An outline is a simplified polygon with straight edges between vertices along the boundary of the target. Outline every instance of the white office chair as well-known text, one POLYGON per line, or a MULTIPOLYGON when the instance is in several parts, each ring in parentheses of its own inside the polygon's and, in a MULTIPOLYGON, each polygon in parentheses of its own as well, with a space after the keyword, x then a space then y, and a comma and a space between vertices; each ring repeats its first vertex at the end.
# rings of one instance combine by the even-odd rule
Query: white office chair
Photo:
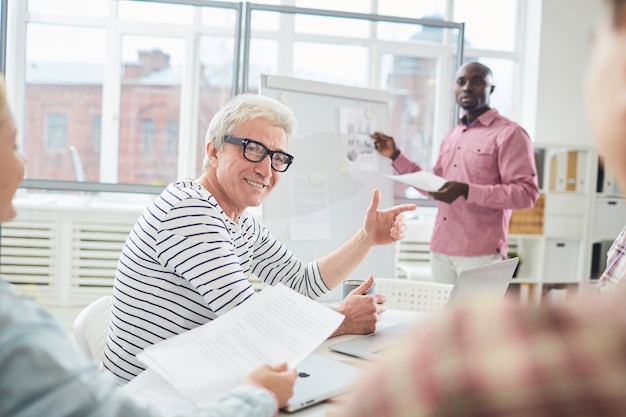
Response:
POLYGON ((453 286, 452 284, 448 284, 423 281, 415 281, 403 279, 378 278, 375 282, 375 293, 382 294, 387 298, 386 307, 389 309, 409 311, 436 313, 442 311, 446 304, 453 286))
POLYGON ((430 261, 430 241, 435 222, 429 221, 406 220, 405 238, 395 243, 395 254, 396 278, 404 278, 409 280, 432 281, 432 277, 430 261))
POLYGON ((101 364, 104 356, 104 348, 109 327, 111 311, 112 296, 108 295, 100 298, 94 301, 88 305, 79 313, 74 321, 73 330, 75 341, 88 358, 93 360, 101 364))

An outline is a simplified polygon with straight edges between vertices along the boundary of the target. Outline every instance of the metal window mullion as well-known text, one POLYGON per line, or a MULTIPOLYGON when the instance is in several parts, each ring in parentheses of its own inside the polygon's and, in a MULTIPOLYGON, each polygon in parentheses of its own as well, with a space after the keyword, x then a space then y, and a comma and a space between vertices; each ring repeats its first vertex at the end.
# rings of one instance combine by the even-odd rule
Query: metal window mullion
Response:
POLYGON ((109 22, 107 32, 107 48, 102 89, 101 118, 101 136, 99 181, 107 183, 115 183, 118 179, 120 111, 121 99, 121 32, 119 23, 115 17, 117 13, 117 2, 111 2, 109 14, 109 22))

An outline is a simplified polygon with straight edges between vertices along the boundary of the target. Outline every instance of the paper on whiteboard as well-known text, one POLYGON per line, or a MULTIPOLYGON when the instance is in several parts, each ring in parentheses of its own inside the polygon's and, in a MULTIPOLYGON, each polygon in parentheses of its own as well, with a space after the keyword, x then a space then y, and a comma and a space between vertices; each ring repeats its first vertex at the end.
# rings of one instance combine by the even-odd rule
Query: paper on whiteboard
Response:
POLYGON ((436 191, 440 189, 447 180, 430 172, 421 170, 423 171, 400 175, 393 175, 389 176, 391 179, 405 183, 419 189, 426 191, 436 191))
POLYGON ((341 135, 339 148, 345 163, 349 165, 350 170, 372 171, 375 172, 379 171, 377 153, 374 147, 374 142, 369 136, 370 132, 377 130, 377 125, 376 112, 372 109, 365 109, 358 107, 350 107, 342 106, 340 109, 340 131, 341 135))

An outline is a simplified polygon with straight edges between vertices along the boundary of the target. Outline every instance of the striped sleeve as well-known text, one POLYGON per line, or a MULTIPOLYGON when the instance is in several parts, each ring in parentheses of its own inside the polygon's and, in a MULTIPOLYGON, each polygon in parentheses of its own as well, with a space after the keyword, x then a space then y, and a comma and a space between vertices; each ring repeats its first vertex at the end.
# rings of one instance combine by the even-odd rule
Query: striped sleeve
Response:
POLYGON ((305 265, 285 245, 280 242, 253 216, 249 216, 242 224, 245 233, 253 236, 253 248, 254 258, 252 272, 266 284, 273 285, 280 282, 294 290, 312 299, 316 299, 330 290, 322 279, 318 265, 317 260, 305 265))
POLYGON ((254 292, 242 270, 231 236, 230 225, 224 221, 223 217, 218 215, 214 207, 207 208, 207 201, 195 199, 186 199, 176 203, 164 218, 156 237, 155 245, 157 258, 162 265, 190 283, 207 302, 214 313, 220 314, 241 303, 251 296, 254 292))

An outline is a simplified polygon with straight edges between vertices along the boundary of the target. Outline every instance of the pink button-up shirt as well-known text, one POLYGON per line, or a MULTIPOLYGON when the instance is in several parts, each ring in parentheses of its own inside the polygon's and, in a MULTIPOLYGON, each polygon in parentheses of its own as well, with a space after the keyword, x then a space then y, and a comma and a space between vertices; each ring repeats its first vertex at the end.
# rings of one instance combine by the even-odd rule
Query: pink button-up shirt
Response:
MULTIPOLYGON (((529 137, 523 128, 499 114, 496 109, 490 109, 468 127, 460 122, 443 138, 438 159, 432 172, 450 181, 469 183, 468 198, 459 197, 451 204, 439 202, 436 220, 430 246, 432 252, 455 256, 477 256, 497 254, 507 257, 508 247, 506 238, 512 209, 521 209, 533 207, 539 195, 533 147, 529 137)), ((420 167, 401 153, 393 162, 393 167, 401 174, 419 171, 420 167)))

